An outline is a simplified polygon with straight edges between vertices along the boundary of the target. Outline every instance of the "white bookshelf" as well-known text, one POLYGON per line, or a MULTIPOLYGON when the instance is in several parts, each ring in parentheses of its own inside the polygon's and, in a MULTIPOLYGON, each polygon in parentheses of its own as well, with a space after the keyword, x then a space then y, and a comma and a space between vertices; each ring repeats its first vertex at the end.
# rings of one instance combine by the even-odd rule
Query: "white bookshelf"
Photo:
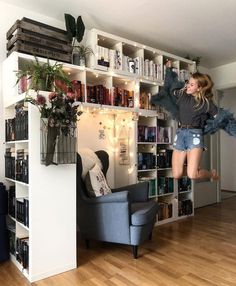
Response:
MULTIPOLYGON (((138 142, 138 125, 141 120, 157 128, 157 121, 163 115, 141 103, 141 94, 146 92, 151 96, 158 92, 164 81, 163 62, 168 58, 172 60, 179 74, 184 69, 192 72, 195 66, 193 62, 157 49, 95 29, 88 32, 87 42, 94 51, 88 61, 88 67, 81 67, 63 63, 63 68, 68 74, 71 80, 80 81, 83 89, 83 101, 79 103, 79 109, 84 112, 78 123, 78 149, 86 147, 96 150, 102 149, 107 151, 110 156, 110 167, 108 171, 108 181, 111 187, 119 187, 138 182, 138 176, 145 177, 151 177, 155 179, 155 191, 150 197, 154 198, 159 202, 162 198, 158 193, 157 179, 160 174, 171 175, 171 169, 166 168, 162 169, 154 168, 143 170, 138 170, 138 163, 137 154, 139 149, 143 147, 147 149, 154 148, 155 156, 159 143, 167 149, 171 142, 138 142), (91 102, 87 87, 101 85, 108 90, 112 100, 108 105, 103 102, 91 102), (98 64, 99 57, 98 46, 108 49, 117 51, 121 59, 120 65, 114 65, 114 57, 112 61, 106 53, 105 58, 111 65, 107 68, 98 64), (132 107, 126 104, 114 104, 114 88, 128 90, 133 97, 132 107), (137 73, 133 73, 128 70, 125 61, 125 57, 132 59, 138 58, 140 66, 137 73), (119 145, 121 141, 127 145, 127 162, 121 164, 119 145), (149 63, 149 68, 155 66, 152 71, 144 72, 145 61, 149 63), (155 69, 157 74, 152 74, 155 69)), ((27 184, 11 179, 6 179, 9 185, 15 185, 16 191, 16 198, 23 197, 29 197, 29 228, 24 227, 15 219, 16 231, 16 236, 29 236, 29 268, 23 271, 31 282, 41 279, 72 269, 76 267, 76 177, 75 165, 44 166, 40 164, 40 115, 36 107, 28 104, 29 123, 29 140, 5 142, 5 146, 15 148, 27 148, 29 155, 29 183, 27 184)), ((14 117, 14 105, 25 98, 25 94, 19 94, 14 71, 19 70, 22 64, 26 64, 34 60, 33 56, 14 52, 3 62, 3 90, 5 114, 5 119, 14 117)), ((175 181, 174 194, 164 196, 173 203, 173 217, 159 222, 166 223, 178 218, 178 200, 184 197, 192 199, 192 191, 178 194, 175 181)), ((13 261, 21 271, 21 266, 13 256, 13 261)), ((38 58, 40 62, 46 62, 46 59, 38 58)), ((50 60, 52 64, 56 61, 50 60)))
MULTIPOLYGON (((16 238, 28 237, 29 241, 29 265, 27 269, 23 269, 23 266, 17 261, 15 256, 11 255, 12 261, 27 278, 31 282, 51 276, 77 267, 76 230, 76 165, 71 165, 45 166, 40 164, 40 114, 36 107, 28 104, 28 140, 24 140, 5 142, 5 147, 14 149, 15 154, 18 149, 24 149, 28 150, 29 158, 29 182, 25 183, 12 179, 6 178, 7 185, 15 185, 16 199, 28 198, 29 202, 29 228, 15 218, 15 232, 16 238)), ((15 104, 24 99, 25 94, 18 94, 17 86, 15 86, 16 78, 14 71, 19 69, 22 62, 32 60, 33 56, 23 55, 14 53, 3 62, 3 73, 4 77, 3 86, 3 90, 5 113, 5 119, 13 118, 15 114, 15 104)))

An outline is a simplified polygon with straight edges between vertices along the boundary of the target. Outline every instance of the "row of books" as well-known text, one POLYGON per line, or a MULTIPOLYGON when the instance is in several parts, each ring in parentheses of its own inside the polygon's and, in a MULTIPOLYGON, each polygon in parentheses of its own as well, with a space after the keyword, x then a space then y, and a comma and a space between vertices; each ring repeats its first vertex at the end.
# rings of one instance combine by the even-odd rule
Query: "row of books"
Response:
POLYGON ((28 113, 29 112, 25 111, 21 113, 16 113, 16 114, 15 118, 5 120, 5 137, 6 141, 24 140, 28 139, 28 113))
POLYGON ((23 224, 28 227, 29 227, 29 202, 28 198, 18 198, 16 201, 16 217, 17 221, 21 222, 23 224))
POLYGON ((122 67, 122 61, 121 52, 117 50, 111 49, 97 45, 97 63, 102 70, 108 70, 108 68, 120 70, 122 67))
POLYGON ((15 157, 15 149, 13 148, 6 148, 5 153, 5 175, 7 178, 14 179, 21 182, 28 183, 28 174, 29 176, 28 167, 28 154, 27 150, 22 149, 18 149, 16 152, 16 160, 15 157))
POLYGON ((8 229, 9 241, 9 249, 11 254, 15 256, 16 254, 16 240, 15 229, 8 229))
POLYGON ((28 183, 28 172, 29 168, 28 167, 28 151, 24 149, 18 149, 16 155, 15 177, 17 181, 22 181, 20 182, 28 183))
MULTIPOLYGON (((84 94, 85 88, 84 90, 85 85, 81 83, 82 82, 78 80, 74 80, 70 83, 72 83, 71 87, 68 91, 68 89, 60 80, 56 80, 55 83, 56 87, 61 90, 65 92, 67 92, 67 91, 75 93, 75 100, 83 102, 85 97, 84 94)), ((29 89, 31 83, 31 79, 27 79, 27 77, 21 77, 18 83, 18 94, 21 94, 25 92, 29 89)))
POLYGON ((16 241, 16 260, 21 264, 24 269, 28 269, 29 263, 29 238, 27 237, 23 237, 25 238, 17 238, 16 241))
POLYGON ((158 195, 161 195, 169 193, 173 193, 174 191, 174 181, 172 177, 158 177, 157 192, 158 195))
POLYGON ((151 104, 151 100, 152 94, 149 92, 141 91, 139 101, 139 107, 140 109, 155 110, 157 109, 155 105, 151 104))
POLYGON ((169 126, 170 127, 161 127, 163 126, 152 127, 141 125, 139 125, 138 128, 138 142, 149 142, 166 143, 170 143, 172 142, 173 134, 173 128, 169 126))
POLYGON ((8 192, 8 212, 11 217, 15 218, 15 209, 16 195, 15 186, 10 186, 8 192))
POLYGON ((92 103, 102 104, 107 105, 112 105, 111 94, 111 90, 102 85, 96 85, 94 86, 87 86, 87 102, 92 103))
MULTIPOLYGON (((161 195, 174 192, 174 181, 172 177, 164 177, 164 176, 156 178, 151 176, 139 176, 138 180, 139 182, 148 181, 149 183, 149 197, 156 196, 156 189, 158 195, 161 195), (157 185, 156 183, 157 180, 157 185)), ((191 181, 188 177, 184 177, 178 180, 178 192, 188 191, 191 190, 191 181)))
POLYGON ((132 73, 137 74, 141 76, 149 77, 160 80, 162 79, 161 68, 161 64, 156 62, 151 59, 145 59, 142 57, 131 57, 127 55, 123 54, 118 50, 111 49, 97 45, 97 63, 102 70, 107 70, 110 68, 116 70, 121 70, 132 73))
POLYGON ((91 103, 95 103, 99 104, 116 106, 131 107, 131 109, 134 105, 134 92, 132 91, 116 87, 114 87, 111 89, 109 89, 102 85, 97 85, 95 86, 87 86, 87 102, 91 103))
POLYGON ((132 108, 134 107, 134 91, 127 90, 116 87, 113 88, 112 105, 117 106, 127 107, 132 108))
POLYGON ((190 191, 191 189, 191 179, 190 179, 187 177, 183 177, 179 179, 178 182, 178 192, 183 192, 190 191))
POLYGON ((153 197, 156 196, 156 178, 151 177, 147 176, 148 177, 139 177, 138 180, 140 182, 148 181, 149 183, 149 197, 153 197))
POLYGON ((169 149, 158 149, 156 156, 154 153, 148 152, 138 152, 138 170, 142 170, 160 168, 171 168, 172 164, 172 155, 173 151, 169 149))
POLYGON ((138 125, 138 141, 141 142, 149 142, 166 143, 170 143, 172 142, 173 134, 173 128, 171 127, 161 127, 163 126, 152 127, 140 125, 139 127, 138 125))
POLYGON ((173 150, 169 149, 159 149, 158 148, 157 153, 156 157, 157 155, 156 166, 159 168, 171 168, 172 164, 172 156, 173 150))
POLYGON ((143 125, 138 125, 138 142, 156 142, 156 127, 152 127, 143 125))
POLYGON ((156 168, 156 158, 155 154, 151 153, 145 153, 139 152, 138 155, 138 170, 141 170, 152 169, 156 168))
POLYGON ((145 59, 145 61, 142 57, 138 57, 132 58, 128 56, 124 55, 122 57, 122 70, 128 72, 136 74, 140 76, 142 76, 150 78, 154 80, 159 79, 157 80, 161 80, 161 64, 157 63, 156 64, 153 60, 145 59))
POLYGON ((157 142, 160 143, 172 143, 173 133, 173 128, 170 126, 167 127, 157 126, 157 142))
POLYGON ((81 81, 77 80, 73 80, 72 82, 72 86, 71 91, 74 92, 75 96, 75 100, 80 102, 84 102, 85 100, 85 84, 82 84, 81 81))
POLYGON ((15 179, 15 153, 14 148, 6 148, 5 153, 5 177, 12 179, 15 179))
POLYGON ((158 203, 159 208, 158 209, 158 221, 161 221, 165 219, 171 218, 173 213, 173 209, 172 204, 165 202, 162 202, 158 203))
POLYGON ((191 200, 189 199, 185 199, 187 200, 180 200, 178 203, 178 215, 180 216, 187 215, 191 215, 193 212, 193 204, 191 200))

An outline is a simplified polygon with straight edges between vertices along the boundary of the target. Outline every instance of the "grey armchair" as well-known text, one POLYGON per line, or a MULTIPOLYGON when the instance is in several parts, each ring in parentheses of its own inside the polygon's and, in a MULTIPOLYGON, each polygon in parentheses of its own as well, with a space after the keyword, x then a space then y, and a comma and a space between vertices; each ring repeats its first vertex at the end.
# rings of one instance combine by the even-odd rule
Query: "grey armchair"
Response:
MULTIPOLYGON (((82 171, 82 161, 80 155, 77 153, 77 222, 80 233, 83 239, 85 239, 87 247, 88 249, 90 240, 96 240, 123 244, 132 245, 134 259, 138 257, 138 247, 145 239, 151 239, 152 232, 156 217, 158 207, 156 202, 148 199, 148 182, 143 182, 112 190, 112 193, 104 196, 93 198, 89 198, 87 195, 86 187, 81 177, 82 171)), ((103 166, 103 172, 105 177, 109 166, 109 156, 107 152, 102 151, 95 152, 101 161, 103 166)))

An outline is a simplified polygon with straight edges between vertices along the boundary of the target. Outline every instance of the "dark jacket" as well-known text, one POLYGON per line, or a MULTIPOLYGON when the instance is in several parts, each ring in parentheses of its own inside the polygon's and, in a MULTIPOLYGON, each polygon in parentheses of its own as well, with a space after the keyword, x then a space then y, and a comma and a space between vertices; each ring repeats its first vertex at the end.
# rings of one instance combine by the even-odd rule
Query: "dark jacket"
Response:
MULTIPOLYGON (((155 105, 159 105, 165 108, 171 114, 174 119, 179 120, 179 109, 174 96, 173 97, 173 93, 176 89, 180 89, 184 87, 184 83, 178 80, 178 75, 169 68, 167 68, 166 71, 164 86, 161 88, 159 93, 152 97, 151 102, 155 105)), ((234 114, 227 110, 222 108, 218 108, 218 114, 212 119, 207 120, 203 130, 205 134, 213 134, 220 129, 222 129, 230 135, 236 137, 236 119, 234 118, 234 114)))

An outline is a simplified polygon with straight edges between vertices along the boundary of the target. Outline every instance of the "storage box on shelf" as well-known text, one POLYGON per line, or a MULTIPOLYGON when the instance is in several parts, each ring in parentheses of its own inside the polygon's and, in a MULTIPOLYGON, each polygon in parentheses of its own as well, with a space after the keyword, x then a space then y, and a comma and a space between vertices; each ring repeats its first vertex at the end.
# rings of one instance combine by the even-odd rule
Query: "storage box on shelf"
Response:
POLYGON ((7 44, 8 56, 14 51, 16 51, 42 57, 49 58, 57 60, 64 62, 71 62, 72 47, 67 35, 66 31, 57 28, 52 26, 47 25, 43 23, 32 20, 24 17, 21 20, 17 20, 14 24, 9 30, 6 35, 8 42, 7 44))

